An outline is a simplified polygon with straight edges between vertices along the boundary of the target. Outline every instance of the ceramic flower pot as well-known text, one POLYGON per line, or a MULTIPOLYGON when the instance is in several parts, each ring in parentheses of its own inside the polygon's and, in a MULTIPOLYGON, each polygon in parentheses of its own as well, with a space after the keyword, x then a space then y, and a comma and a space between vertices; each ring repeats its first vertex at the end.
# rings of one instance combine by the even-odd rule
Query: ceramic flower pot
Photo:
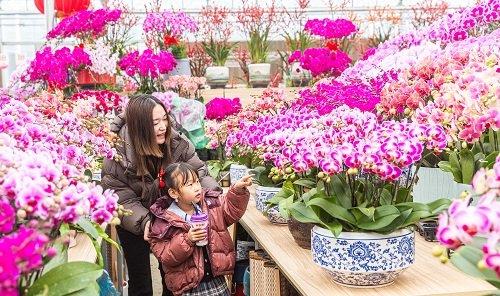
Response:
POLYGON ((389 285, 406 269, 414 263, 415 257, 415 247, 414 232, 407 229, 402 229, 386 235, 374 233, 348 232, 342 232, 337 238, 327 229, 316 226, 311 231, 311 248, 314 262, 325 269, 332 275, 335 282, 345 286, 373 288, 389 285))
POLYGON ((280 215, 278 206, 274 206, 266 210, 264 210, 266 216, 271 223, 276 224, 286 224, 288 223, 287 219, 283 217, 280 215))
POLYGON ((277 193, 282 189, 280 188, 273 187, 257 186, 256 189, 256 194, 255 198, 256 206, 257 210, 264 213, 265 209, 266 210, 267 206, 265 202, 271 199, 277 193))
POLYGON ((205 77, 208 85, 212 88, 223 88, 225 87, 229 80, 229 68, 224 66, 209 66, 211 67, 207 67, 205 77))
POLYGON ((293 86, 307 86, 309 82, 312 78, 312 76, 309 70, 306 70, 301 67, 299 62, 295 62, 291 64, 290 76, 292 83, 293 86))
POLYGON ((236 164, 232 164, 231 163, 229 172, 230 174, 230 184, 232 185, 234 184, 240 179, 248 173, 248 168, 244 165, 236 164))
POLYGON ((292 217, 288 221, 288 228, 294 239, 297 244, 302 248, 307 249, 311 249, 311 231, 314 226, 314 224, 307 223, 303 223, 298 221, 292 217))
POLYGON ((456 198, 465 190, 471 191, 472 189, 470 185, 457 183, 453 180, 453 176, 451 173, 445 172, 438 168, 431 168, 421 167, 418 172, 418 180, 413 189, 413 201, 417 202, 428 203, 441 198, 456 198))
POLYGON ((76 79, 78 85, 92 85, 103 84, 114 85, 116 82, 116 77, 108 74, 99 74, 89 70, 86 69, 78 71, 76 79))
POLYGON ((176 61, 177 63, 175 68, 170 72, 166 74, 166 76, 167 78, 171 76, 180 75, 185 75, 189 76, 193 75, 191 73, 190 62, 189 58, 184 58, 182 59, 176 59, 176 61))
POLYGON ((261 63, 257 64, 250 64, 248 65, 249 77, 249 82, 252 87, 267 87, 270 81, 271 64, 267 63, 261 63))

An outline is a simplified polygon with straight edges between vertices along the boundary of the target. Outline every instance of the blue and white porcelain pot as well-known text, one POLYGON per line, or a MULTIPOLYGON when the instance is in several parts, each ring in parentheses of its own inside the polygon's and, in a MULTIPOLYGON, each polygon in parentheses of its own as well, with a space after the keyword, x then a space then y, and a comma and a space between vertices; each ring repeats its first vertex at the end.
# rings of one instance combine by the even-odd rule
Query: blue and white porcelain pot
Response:
POLYGON ((279 211, 279 207, 278 206, 274 206, 266 210, 266 214, 265 214, 270 222, 276 224, 286 224, 289 222, 283 217, 282 217, 279 211))
POLYGON ((246 165, 235 164, 231 164, 229 169, 230 181, 231 185, 235 184, 236 182, 244 176, 248 174, 248 167, 244 166, 246 165))
POLYGON ((264 203, 274 197, 275 194, 279 192, 281 188, 272 187, 258 186, 256 188, 256 195, 255 197, 256 207, 260 212, 264 213, 265 209, 266 211, 267 205, 264 203))
POLYGON ((337 239, 328 229, 315 226, 311 232, 311 248, 314 262, 328 271, 333 276, 333 280, 341 285, 370 288, 390 285, 406 269, 415 262, 415 248, 414 231, 407 229, 402 229, 386 235, 374 233, 350 232, 342 232, 337 239))

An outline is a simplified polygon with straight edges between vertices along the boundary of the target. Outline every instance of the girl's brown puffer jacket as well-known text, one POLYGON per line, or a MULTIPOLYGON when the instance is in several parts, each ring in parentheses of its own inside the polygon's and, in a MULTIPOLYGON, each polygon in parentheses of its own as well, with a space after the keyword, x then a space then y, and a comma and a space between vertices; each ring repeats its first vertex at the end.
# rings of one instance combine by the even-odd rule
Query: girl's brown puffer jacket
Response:
MULTIPOLYGON (((182 218, 168 210, 169 204, 169 198, 161 197, 151 208, 151 212, 156 217, 152 220, 150 235, 151 248, 155 256, 161 261, 165 276, 166 285, 175 295, 179 295, 199 285, 204 276, 204 265, 203 250, 188 239, 187 235, 190 225, 182 218)), ((229 233, 227 227, 236 222, 244 215, 249 198, 248 190, 238 190, 232 187, 225 196, 216 191, 205 191, 204 196, 200 202, 202 210, 209 215, 208 242, 207 247, 213 275, 215 277, 234 273, 235 255, 234 245, 229 233)))

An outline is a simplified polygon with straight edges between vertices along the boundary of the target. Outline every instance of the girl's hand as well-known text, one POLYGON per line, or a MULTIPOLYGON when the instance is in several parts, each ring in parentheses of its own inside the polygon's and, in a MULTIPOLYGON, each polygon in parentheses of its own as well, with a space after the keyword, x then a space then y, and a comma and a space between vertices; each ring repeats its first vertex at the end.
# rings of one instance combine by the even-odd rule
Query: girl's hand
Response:
POLYGON ((204 228, 199 228, 191 227, 189 231, 188 232, 188 239, 192 242, 194 243, 198 241, 202 240, 206 238, 207 234, 204 228))
POLYGON ((244 189, 247 187, 252 185, 252 175, 248 175, 243 177, 234 184, 234 188, 239 189, 244 189))

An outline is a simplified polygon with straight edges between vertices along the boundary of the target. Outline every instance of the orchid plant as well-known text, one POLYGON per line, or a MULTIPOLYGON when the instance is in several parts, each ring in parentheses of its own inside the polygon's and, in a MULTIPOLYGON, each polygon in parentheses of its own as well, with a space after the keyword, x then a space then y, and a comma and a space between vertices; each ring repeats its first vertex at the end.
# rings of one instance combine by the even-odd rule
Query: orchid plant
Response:
POLYGON ((457 268, 470 275, 484 279, 500 289, 500 250, 499 246, 500 234, 499 216, 500 212, 500 203, 498 199, 500 192, 500 157, 498 157, 493 168, 487 170, 482 167, 474 176, 472 183, 473 193, 464 192, 460 198, 453 201, 447 212, 440 215, 437 236, 442 247, 436 247, 432 252, 444 263, 448 261, 448 257, 445 251, 445 248, 455 251, 451 254, 451 261, 457 268))
POLYGON ((236 119, 238 118, 234 116, 240 112, 242 107, 239 98, 235 98, 231 99, 227 98, 214 98, 206 104, 206 113, 205 132, 210 141, 207 144, 207 149, 216 149, 218 159, 207 162, 210 175, 215 178, 219 178, 220 172, 227 171, 230 165, 236 162, 225 158, 225 145, 227 137, 229 131, 234 129, 237 125, 236 119))
POLYGON ((426 166, 432 167, 438 165, 444 170, 452 173, 456 182, 468 184, 477 170, 482 167, 492 167, 499 150, 498 133, 499 127, 498 96, 496 94, 500 77, 497 72, 498 64, 497 57, 500 53, 496 44, 499 39, 500 30, 496 30, 491 33, 477 38, 472 38, 449 45, 442 50, 437 49, 430 56, 419 59, 415 65, 400 73, 398 80, 388 83, 381 92, 381 101, 377 107, 378 113, 387 118, 398 118, 411 117, 414 122, 425 123, 429 122, 442 125, 446 131, 450 151, 437 159, 428 159, 426 166))
POLYGON ((170 50, 174 54, 175 58, 185 58, 186 52, 181 39, 189 33, 194 33, 198 30, 198 26, 195 20, 190 16, 184 12, 164 11, 148 12, 144 22, 143 27, 146 37, 146 42, 148 46, 156 51, 161 51, 170 50))
POLYGON ((186 98, 193 98, 198 100, 202 100, 201 93, 200 95, 200 90, 206 82, 206 78, 202 77, 196 77, 185 75, 174 75, 167 78, 163 83, 163 88, 171 90, 179 94, 179 96, 186 98))
POLYGON ((90 57, 81 47, 75 47, 72 51, 70 48, 66 47, 61 48, 54 51, 51 47, 44 47, 44 48, 36 52, 35 58, 31 62, 29 67, 21 79, 24 82, 35 83, 39 83, 43 89, 51 88, 52 89, 63 89, 74 84, 76 71, 92 64, 91 63, 90 57))
POLYGON ((144 93, 150 93, 163 90, 162 80, 161 75, 165 74, 173 70, 176 65, 176 61, 171 53, 167 51, 161 51, 157 54, 154 53, 152 49, 146 49, 141 53, 138 51, 133 51, 128 53, 121 58, 118 65, 131 79, 133 79, 138 86, 137 92, 144 93))
POLYGON ((95 40, 103 36, 107 33, 108 26, 111 26, 117 23, 121 16, 122 11, 119 9, 104 9, 92 10, 86 10, 78 12, 73 15, 63 19, 58 25, 47 34, 47 39, 57 39, 61 40, 70 37, 75 37, 81 43, 91 43, 95 40))
POLYGON ((315 111, 297 113, 294 109, 274 116, 262 116, 254 123, 245 124, 238 132, 229 136, 227 143, 228 149, 235 147, 256 151, 262 155, 263 161, 271 162, 285 181, 282 190, 270 203, 279 204, 282 215, 287 216, 289 212, 296 219, 302 222, 319 224, 329 229, 337 235, 342 231, 371 231, 387 233, 412 224, 422 218, 434 215, 447 206, 450 201, 443 199, 427 205, 412 202, 411 192, 423 153, 430 153, 444 149, 446 145, 446 137, 442 128, 438 126, 428 126, 405 122, 386 121, 380 123, 374 114, 342 106, 329 113, 321 116, 315 111), (416 167, 415 175, 410 173, 412 167, 416 167))
MULTIPOLYGON (((50 102, 63 105, 59 99, 30 97, 25 97, 20 93, 14 97, 0 89, 0 173, 2 177, 0 184, 0 207, 2 214, 0 218, 0 270, 1 268, 0 295, 33 295, 46 293, 65 295, 72 293, 95 294, 98 290, 96 279, 102 274, 103 266, 102 256, 98 256, 98 264, 82 262, 68 262, 67 255, 69 229, 79 229, 85 231, 98 247, 97 240, 101 237, 117 246, 105 233, 100 225, 120 223, 118 217, 122 210, 117 204, 118 196, 110 190, 105 191, 99 186, 88 182, 83 173, 90 163, 82 144, 88 142, 94 145, 94 150, 107 153, 99 149, 97 141, 102 135, 95 135, 87 129, 67 106, 52 111, 50 102), (74 270, 80 271, 76 276, 74 270)), ((113 157, 114 152, 110 150, 106 156, 113 157)))

